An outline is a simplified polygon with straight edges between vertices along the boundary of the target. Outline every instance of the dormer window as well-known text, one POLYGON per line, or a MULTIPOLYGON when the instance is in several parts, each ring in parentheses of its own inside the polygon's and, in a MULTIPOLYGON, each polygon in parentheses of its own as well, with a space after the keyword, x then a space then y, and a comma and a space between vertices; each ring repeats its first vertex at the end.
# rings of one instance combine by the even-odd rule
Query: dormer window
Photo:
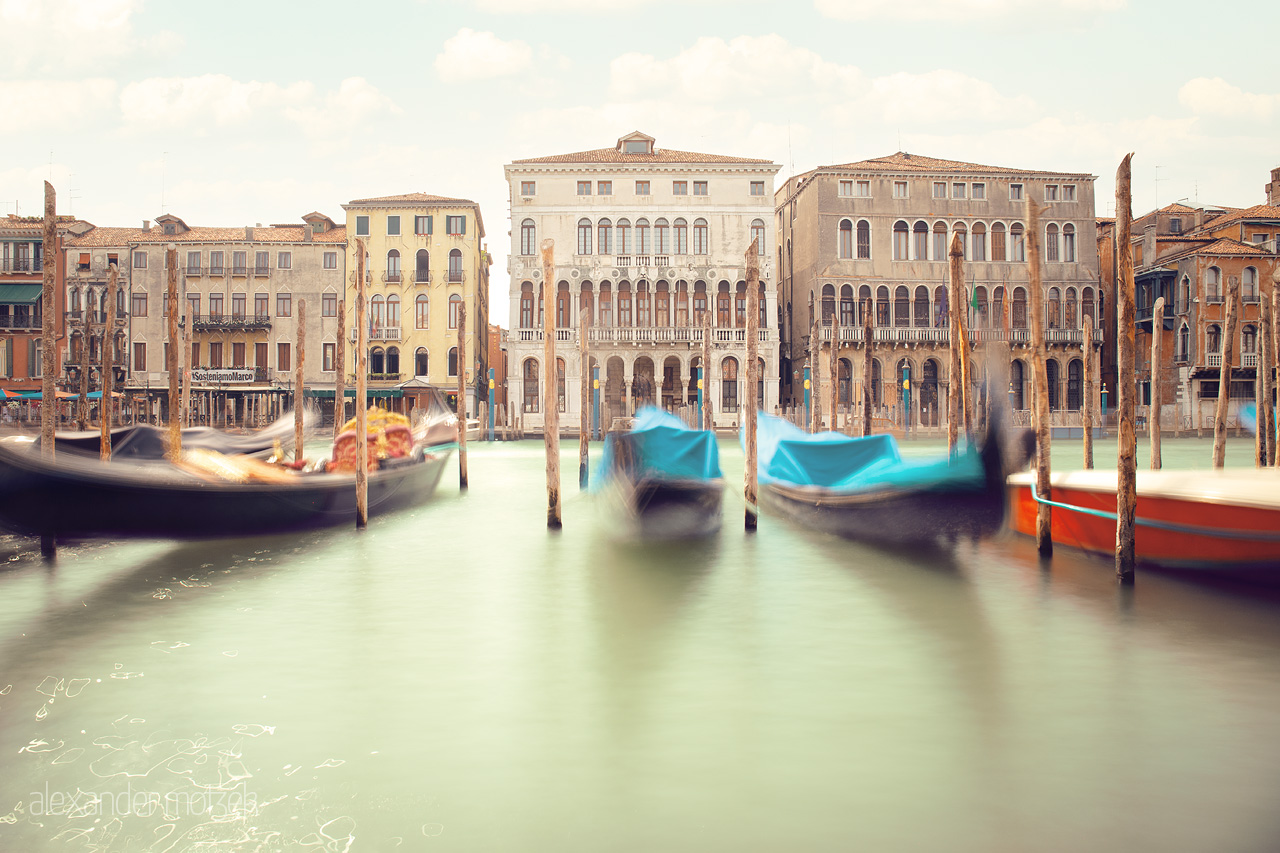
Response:
POLYGON ((650 153, 650 143, 645 140, 629 140, 624 143, 625 147, 624 149, 625 153, 632 153, 641 154, 650 153))
POLYGON ((163 230, 164 234, 169 235, 176 235, 176 226, 172 224, 167 224, 163 226, 163 230))
POLYGON ((1180 234, 1182 231, 1182 222, 1180 218, 1172 218, 1170 221, 1170 232, 1173 234, 1180 234))

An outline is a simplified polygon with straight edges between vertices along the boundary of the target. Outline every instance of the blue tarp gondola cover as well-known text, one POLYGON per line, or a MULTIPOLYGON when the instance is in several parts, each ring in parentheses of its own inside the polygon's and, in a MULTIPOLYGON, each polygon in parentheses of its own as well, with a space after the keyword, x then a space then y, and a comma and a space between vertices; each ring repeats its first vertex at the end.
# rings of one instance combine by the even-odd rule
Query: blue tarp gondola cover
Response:
POLYGON ((628 442, 634 455, 636 468, 634 475, 672 479, 716 479, 722 477, 716 441, 712 432, 691 429, 675 416, 654 407, 645 407, 638 412, 631 431, 622 435, 609 434, 606 438, 600 466, 592 482, 592 489, 600 488, 617 462, 618 442, 623 439, 628 442))

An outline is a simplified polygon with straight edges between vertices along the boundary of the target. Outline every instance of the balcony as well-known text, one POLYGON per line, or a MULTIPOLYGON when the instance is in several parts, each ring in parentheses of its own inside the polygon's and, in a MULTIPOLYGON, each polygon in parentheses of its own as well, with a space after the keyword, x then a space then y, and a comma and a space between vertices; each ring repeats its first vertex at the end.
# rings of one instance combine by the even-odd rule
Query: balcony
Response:
POLYGON ((210 276, 225 276, 225 267, 219 264, 220 265, 212 265, 208 267, 207 274, 210 276))
POLYGON ((402 340, 402 329, 398 327, 392 328, 379 328, 372 331, 369 336, 369 341, 398 341, 402 340))
POLYGON ((248 270, 247 266, 239 265, 233 265, 231 268, 231 275, 244 277, 248 275, 248 270))
POLYGON ((447 275, 447 281, 450 283, 462 283, 464 280, 464 271, 457 269, 449 269, 447 275))
POLYGON ((1222 364, 1222 354, 1220 353, 1207 353, 1206 358, 1206 366, 1212 368, 1221 368, 1222 364))
POLYGON ((24 317, 20 316, 0 315, 0 329, 8 329, 38 331, 42 331, 42 318, 39 316, 30 316, 24 317))
POLYGON ((187 266, 184 271, 188 277, 198 277, 203 275, 203 268, 199 266, 187 266))
POLYGON ((1258 366, 1258 353, 1254 352, 1250 353, 1241 353, 1241 368, 1252 368, 1256 369, 1258 366))
POLYGON ((431 280, 431 275, 429 270, 416 270, 414 279, 415 283, 429 283, 431 280))
POLYGON ((389 271, 382 274, 381 279, 383 283, 392 283, 399 284, 402 280, 402 274, 399 272, 391 272, 389 271))
POLYGON ((197 332, 206 331, 248 331, 269 330, 271 326, 270 317, 266 315, 259 315, 249 316, 237 314, 227 315, 220 313, 211 313, 206 315, 198 314, 190 315, 193 330, 197 332))
POLYGON ((254 266, 254 277, 270 277, 270 266, 254 266))
POLYGON ((1243 293, 1240 300, 1244 303, 1260 303, 1260 297, 1258 292, 1254 291, 1249 293, 1243 293))
POLYGON ((24 273, 41 272, 43 268, 42 258, 9 258, 0 261, 0 271, 7 273, 24 273))

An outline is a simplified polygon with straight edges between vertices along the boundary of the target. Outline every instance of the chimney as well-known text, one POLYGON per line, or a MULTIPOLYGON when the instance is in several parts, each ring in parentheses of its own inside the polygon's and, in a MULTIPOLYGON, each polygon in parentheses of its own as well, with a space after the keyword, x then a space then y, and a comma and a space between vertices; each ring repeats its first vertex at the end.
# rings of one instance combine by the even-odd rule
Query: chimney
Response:
POLYGON ((143 220, 142 225, 142 230, 146 231, 150 231, 150 220, 143 220))
POLYGON ((1198 229, 1204 225, 1205 213, 1204 207, 1197 207, 1195 210, 1195 227, 1198 229))
POLYGON ((245 238, 246 242, 252 242, 254 239, 254 228, 251 226, 245 226, 245 238))
POLYGON ((1143 240, 1143 264, 1147 265, 1154 264, 1156 257, 1156 246, 1157 226, 1154 222, 1144 227, 1143 240))
POLYGON ((309 224, 305 224, 303 228, 303 241, 308 243, 313 241, 313 232, 311 227, 309 224))
POLYGON ((1271 181, 1265 186, 1268 206, 1280 206, 1280 167, 1271 170, 1271 181))

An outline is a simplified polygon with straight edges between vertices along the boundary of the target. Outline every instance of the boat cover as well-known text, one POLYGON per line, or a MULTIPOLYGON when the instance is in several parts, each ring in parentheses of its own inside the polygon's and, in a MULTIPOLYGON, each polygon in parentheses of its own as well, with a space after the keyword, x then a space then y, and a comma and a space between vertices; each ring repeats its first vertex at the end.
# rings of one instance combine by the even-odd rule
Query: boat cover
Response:
MULTIPOLYGON (((986 479, 981 453, 975 446, 967 444, 952 455, 928 459, 902 459, 894 436, 886 434, 863 437, 850 437, 830 431, 811 434, 780 418, 761 413, 757 422, 757 467, 759 482, 799 486, 814 486, 845 493, 852 493, 890 489, 904 490, 982 488, 986 479)), ((745 444, 744 427, 740 433, 745 444)))
POLYGON ((641 409, 636 415, 632 429, 626 433, 610 433, 606 438, 598 475, 592 480, 598 487, 618 465, 633 464, 632 476, 638 478, 644 476, 668 479, 717 479, 722 477, 716 440, 712 432, 692 429, 675 416, 650 405, 641 409))

